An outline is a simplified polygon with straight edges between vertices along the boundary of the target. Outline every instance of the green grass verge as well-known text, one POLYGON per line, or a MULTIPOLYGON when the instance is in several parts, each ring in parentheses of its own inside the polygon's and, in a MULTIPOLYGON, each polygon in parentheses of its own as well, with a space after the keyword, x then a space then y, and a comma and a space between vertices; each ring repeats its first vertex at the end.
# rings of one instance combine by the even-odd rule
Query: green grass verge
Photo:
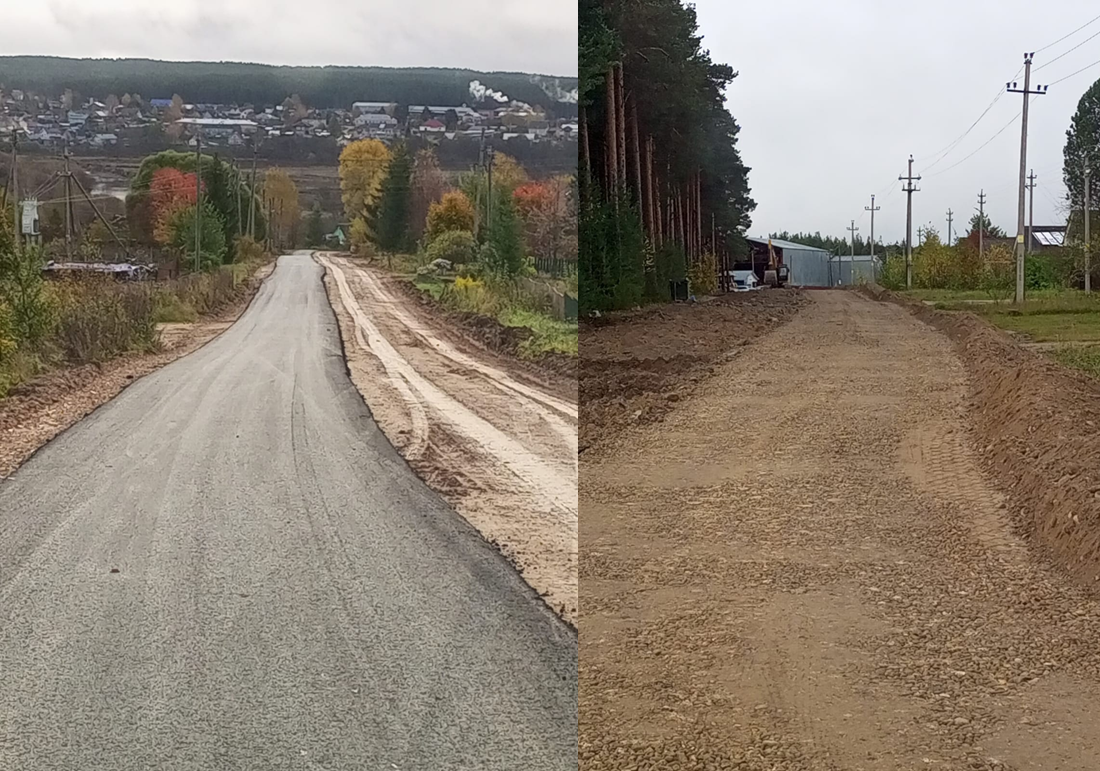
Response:
POLYGON ((547 315, 526 310, 515 309, 501 314, 499 319, 504 326, 517 327, 526 327, 532 330, 533 336, 520 345, 520 355, 529 358, 534 358, 546 353, 558 353, 574 356, 578 356, 578 323, 569 321, 559 321, 547 315))
POLYGON ((1085 342, 1100 341, 1100 313, 1089 313, 1073 312, 1071 313, 1038 313, 1017 315, 1002 313, 981 314, 987 319, 1001 328, 1026 335, 1035 342, 1085 342))
POLYGON ((1082 371, 1094 377, 1100 377, 1100 346, 1065 345, 1050 351, 1049 355, 1062 365, 1082 371))

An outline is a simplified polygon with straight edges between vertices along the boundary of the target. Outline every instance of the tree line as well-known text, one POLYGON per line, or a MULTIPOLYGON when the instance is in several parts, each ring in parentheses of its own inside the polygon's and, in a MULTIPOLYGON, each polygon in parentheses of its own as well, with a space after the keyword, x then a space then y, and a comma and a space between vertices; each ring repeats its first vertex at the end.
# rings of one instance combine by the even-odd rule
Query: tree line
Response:
POLYGON ((669 299, 669 282, 689 277, 696 293, 714 290, 720 265, 731 265, 734 258, 748 251, 743 236, 755 205, 749 194, 748 171, 737 149, 738 124, 724 105, 724 90, 738 74, 728 65, 713 62, 701 45, 695 10, 678 0, 580 0, 580 24, 581 240, 579 257, 584 305, 594 309, 631 307, 644 299, 669 299))
MULTIPOLYGON (((141 59, 82 59, 40 56, 4 56, 0 58, 0 83, 6 91, 15 88, 56 96, 68 88, 80 96, 104 99, 110 94, 138 94, 145 98, 170 98, 175 92, 194 103, 281 104, 290 94, 298 94, 305 103, 318 108, 349 107, 356 101, 377 101, 409 104, 474 105, 468 85, 475 79, 515 100, 541 106, 557 118, 576 115, 576 104, 556 101, 525 73, 488 73, 462 69, 358 67, 335 66, 315 67, 223 62, 176 62, 141 59)), ((556 78, 559 86, 567 91, 577 87, 577 78, 556 78)))
MULTIPOLYGON (((567 260, 576 253, 576 221, 572 178, 561 176, 532 181, 523 167, 507 154, 487 152, 486 161, 461 174, 455 182, 443 171, 432 147, 415 150, 406 142, 397 142, 392 148, 373 138, 350 142, 341 153, 339 171, 343 203, 353 249, 364 255, 420 252, 427 264, 441 259, 492 278, 515 278, 532 267, 532 259, 567 260)), ((307 229, 311 240, 318 236, 321 217, 318 209, 310 214, 307 229)))

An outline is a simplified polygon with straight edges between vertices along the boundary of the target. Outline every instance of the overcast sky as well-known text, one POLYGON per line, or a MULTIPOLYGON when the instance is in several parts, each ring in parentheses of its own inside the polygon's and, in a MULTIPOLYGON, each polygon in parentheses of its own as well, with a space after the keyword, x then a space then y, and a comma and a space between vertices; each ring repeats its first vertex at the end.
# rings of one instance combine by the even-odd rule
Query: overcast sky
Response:
MULTIPOLYGON (((699 0, 696 4, 704 44, 715 61, 728 63, 740 73, 727 92, 729 108, 742 127, 739 146, 748 167, 756 208, 750 235, 790 229, 844 236, 853 217, 862 237, 868 236, 870 195, 877 194, 876 234, 889 242, 905 238, 905 197, 897 180, 912 153, 915 173, 924 177, 913 197, 915 242, 917 225, 931 222, 945 236, 948 207, 963 231, 984 187, 992 222, 1015 234, 1020 142, 1019 120, 965 162, 950 169, 1010 122, 1021 109, 1022 95, 1005 93, 959 145, 934 166, 938 152, 964 133, 1018 71, 1022 88, 1023 51, 1035 51, 1032 84, 1048 84, 1100 59, 1100 34, 1056 61, 1050 60, 1100 31, 1100 20, 1047 50, 1043 48, 1100 14, 1100 6, 1090 0, 898 1, 866 0, 774 0, 750 3, 699 0)), ((1030 103, 1028 165, 1038 175, 1034 201, 1036 225, 1065 222, 1062 156, 1066 130, 1082 93, 1100 76, 1100 64, 1053 86, 1030 103)))
POLYGON ((0 33, 0 50, 5 54, 38 54, 84 57, 137 57, 177 60, 227 60, 304 65, 435 66, 575 76, 577 72, 577 2, 550 0, 197 0, 14 0, 5 3, 0 33))

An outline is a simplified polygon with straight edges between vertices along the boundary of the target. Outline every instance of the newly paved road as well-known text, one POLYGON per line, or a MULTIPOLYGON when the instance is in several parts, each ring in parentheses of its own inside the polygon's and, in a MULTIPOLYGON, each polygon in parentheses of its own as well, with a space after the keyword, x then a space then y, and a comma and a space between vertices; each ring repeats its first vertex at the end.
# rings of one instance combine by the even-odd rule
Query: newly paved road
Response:
POLYGON ((307 769, 576 769, 576 636, 545 608, 498 553, 416 478, 380 433, 346 374, 335 324, 321 284, 321 269, 306 254, 285 255, 244 316, 218 340, 140 381, 46 447, 0 486, 0 770, 307 769))

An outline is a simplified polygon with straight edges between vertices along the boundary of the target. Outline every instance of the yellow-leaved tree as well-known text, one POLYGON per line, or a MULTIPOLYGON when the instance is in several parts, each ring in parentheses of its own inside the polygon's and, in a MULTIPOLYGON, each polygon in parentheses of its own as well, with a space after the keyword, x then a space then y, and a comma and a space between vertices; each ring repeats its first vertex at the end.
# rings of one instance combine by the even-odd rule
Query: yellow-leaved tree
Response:
POLYGON ((428 211, 426 233, 428 242, 432 241, 443 233, 450 231, 473 231, 475 216, 473 205, 463 192, 453 191, 444 194, 440 201, 430 204, 428 211))
POLYGON ((358 219, 367 220, 369 207, 378 196, 381 184, 386 175, 391 156, 390 152, 379 139, 363 139, 349 143, 341 153, 339 160, 339 173, 345 216, 349 222, 358 219))
POLYGON ((265 201, 269 202, 271 215, 270 225, 274 242, 280 248, 295 245, 297 238, 297 230, 300 219, 298 191, 294 182, 284 170, 276 167, 268 171, 264 176, 263 194, 265 201))

